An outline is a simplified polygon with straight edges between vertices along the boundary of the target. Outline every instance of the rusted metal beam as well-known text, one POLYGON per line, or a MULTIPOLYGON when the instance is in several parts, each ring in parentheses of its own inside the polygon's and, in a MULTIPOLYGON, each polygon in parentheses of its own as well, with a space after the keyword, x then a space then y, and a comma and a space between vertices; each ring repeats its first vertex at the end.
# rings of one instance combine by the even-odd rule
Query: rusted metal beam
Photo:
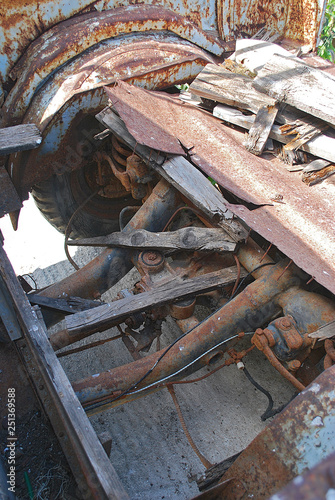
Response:
POLYGON ((77 382, 73 384, 75 390, 81 402, 89 407, 96 399, 109 397, 112 401, 115 396, 119 398, 115 402, 107 403, 106 407, 122 403, 130 399, 142 396, 146 393, 146 389, 188 374, 195 371, 206 364, 216 351, 220 350, 227 340, 235 336, 242 331, 254 331, 259 324, 268 321, 279 309, 274 300, 276 296, 299 282, 297 275, 298 270, 292 267, 287 270, 284 277, 280 277, 287 264, 285 260, 275 265, 262 268, 260 277, 233 299, 168 349, 160 351, 141 360, 77 382), (120 397, 123 392, 135 387, 134 395, 128 394, 120 397), (139 382, 145 375, 145 380, 139 382))
MULTIPOLYGON (((57 298, 65 293, 70 296, 78 296, 84 298, 96 298, 106 291, 121 279, 132 268, 131 256, 126 249, 106 249, 97 257, 88 264, 73 274, 59 282, 43 290, 39 295, 53 298, 57 298)), ((133 217, 124 229, 125 233, 134 229, 140 228, 144 228, 154 231, 161 230, 181 203, 178 192, 163 179, 157 184, 149 198, 133 217)))

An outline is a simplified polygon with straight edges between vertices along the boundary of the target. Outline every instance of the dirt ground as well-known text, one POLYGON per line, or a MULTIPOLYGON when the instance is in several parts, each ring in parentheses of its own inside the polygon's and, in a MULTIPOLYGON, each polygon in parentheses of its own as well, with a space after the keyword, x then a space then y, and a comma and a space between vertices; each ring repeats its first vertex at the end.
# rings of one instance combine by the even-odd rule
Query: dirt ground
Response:
MULTIPOLYGON (((191 448, 182 429, 171 397, 168 390, 164 389, 149 396, 91 417, 92 424, 97 433, 109 431, 113 439, 110 459, 131 499, 146 500, 169 499, 190 499, 199 493, 196 481, 204 472, 204 467, 191 448)), ((234 366, 229 366, 200 382, 176 387, 176 393, 188 428, 199 449, 212 464, 217 463, 244 449, 248 444, 267 424, 259 419, 267 406, 267 399, 252 386, 243 373, 234 366)), ((5 237, 5 247, 17 274, 32 274, 27 279, 41 288, 50 284, 73 272, 71 265, 65 260, 62 235, 53 230, 34 207, 33 202, 29 201, 22 212, 18 234, 13 233, 6 217, 0 221, 0 226, 5 237)), ((131 356, 120 339, 89 350, 59 358, 71 382, 132 361, 131 356)), ((288 403, 295 390, 271 367, 262 354, 254 350, 247 357, 245 363, 253 377, 272 394, 276 406, 288 403)), ((162 348, 181 334, 178 328, 170 318, 164 325, 161 340, 162 348)), ((98 253, 95 249, 73 249, 72 254, 81 267, 98 253)), ((133 284, 136 275, 132 272, 117 286, 102 298, 106 300, 116 294, 117 290, 133 284)), ((101 334, 96 334, 89 341, 112 336, 119 332, 113 329, 101 334)), ((54 461, 52 448, 47 454, 47 459, 54 461)), ((62 493, 58 498, 71 499, 62 493)), ((36 447, 35 454, 39 454, 41 450, 36 447)), ((203 369, 197 376, 207 371, 203 369)))

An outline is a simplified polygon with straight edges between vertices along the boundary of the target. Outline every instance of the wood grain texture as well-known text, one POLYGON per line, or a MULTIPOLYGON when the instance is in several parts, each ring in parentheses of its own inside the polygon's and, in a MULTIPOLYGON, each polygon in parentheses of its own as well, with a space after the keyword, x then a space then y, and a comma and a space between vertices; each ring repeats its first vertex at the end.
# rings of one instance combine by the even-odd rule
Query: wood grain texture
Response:
POLYGON ((258 156, 264 151, 265 145, 268 139, 278 111, 278 108, 275 106, 262 106, 257 113, 254 121, 249 131, 248 137, 245 142, 245 146, 247 150, 254 154, 258 156))
MULTIPOLYGON (((234 283, 237 277, 237 271, 236 267, 230 267, 219 271, 184 280, 174 278, 173 280, 163 285, 152 290, 106 304, 94 309, 86 311, 69 316, 65 319, 67 332, 71 336, 75 336, 87 332, 93 333, 98 331, 102 331, 114 324, 118 324, 132 314, 150 309, 166 303, 216 289, 218 287, 234 283)), ((244 270, 241 275, 245 275, 244 270)))
POLYGON ((253 85, 255 89, 281 102, 287 103, 305 112, 323 120, 335 126, 335 77, 324 72, 307 65, 298 58, 291 58, 275 54, 261 70, 253 82, 253 85))
POLYGON ((324 325, 314 332, 308 335, 311 338, 323 340, 322 339, 332 338, 335 337, 335 321, 332 321, 324 325))
POLYGON ((8 213, 18 210, 22 207, 22 203, 6 169, 4 167, 0 167, 0 190, 1 194, 0 203, 0 217, 8 213))
MULTIPOLYGON (((307 142, 299 145, 299 149, 315 156, 323 158, 330 161, 335 161, 335 139, 326 135, 319 135, 311 139, 307 142)), ((245 115, 239 110, 220 104, 213 109, 213 115, 227 122, 249 130, 254 122, 256 116, 252 115, 245 115)), ((290 142, 290 137, 282 133, 279 125, 273 124, 270 134, 270 138, 271 138, 285 144, 290 142)))
POLYGON ((40 133, 37 127, 33 124, 22 124, 24 125, 19 125, 2 129, 0 129, 0 155, 10 154, 15 152, 27 150, 36 148, 41 144, 42 138, 40 133))
POLYGON ((164 251, 169 250, 208 251, 234 251, 237 243, 227 240, 227 234, 224 230, 215 228, 186 227, 175 231, 154 233, 143 229, 130 232, 126 234, 122 232, 116 232, 106 236, 77 240, 67 243, 73 246, 92 246, 133 248, 142 249, 152 249, 164 251))
POLYGON ((211 183, 203 173, 196 168, 185 158, 181 156, 175 156, 168 159, 162 156, 157 152, 145 146, 138 144, 128 131, 123 121, 109 108, 104 108, 96 117, 100 122, 111 130, 118 137, 124 141, 133 149, 136 147, 136 154, 140 156, 149 166, 155 170, 170 183, 206 215, 211 219, 217 219, 217 225, 223 228, 232 239, 237 242, 241 241, 247 236, 247 232, 239 222, 233 219, 233 215, 226 205, 226 201, 222 195, 211 183))
POLYGON ((98 438, 49 342, 47 336, 47 332, 40 311, 36 306, 32 309, 25 294, 18 281, 4 249, 0 245, 0 275, 5 283, 8 291, 8 300, 11 300, 22 330, 22 338, 16 340, 17 345, 26 363, 27 370, 43 403, 55 431, 59 438, 67 459, 78 482, 85 498, 97 498, 104 500, 115 498, 124 500, 128 497, 109 459, 106 455, 98 438))
POLYGON ((211 100, 257 113, 260 108, 265 105, 275 106, 276 100, 263 94, 258 90, 253 87, 253 81, 249 76, 234 73, 226 69, 220 65, 208 64, 192 83, 190 86, 190 91, 197 95, 211 100))

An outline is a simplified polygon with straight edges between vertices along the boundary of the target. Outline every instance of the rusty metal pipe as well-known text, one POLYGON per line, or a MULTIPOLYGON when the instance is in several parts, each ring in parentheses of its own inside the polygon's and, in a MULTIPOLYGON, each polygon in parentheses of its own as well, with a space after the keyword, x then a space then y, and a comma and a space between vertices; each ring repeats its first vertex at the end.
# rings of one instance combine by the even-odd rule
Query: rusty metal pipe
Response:
MULTIPOLYGON (((200 324, 183 338, 170 348, 154 369, 136 388, 142 388, 159 381, 163 378, 170 376, 195 360, 204 353, 210 350, 212 357, 214 347, 242 331, 254 330, 261 324, 271 319, 278 310, 274 302, 275 297, 297 282, 294 266, 290 267, 282 278, 276 281, 287 265, 286 259, 273 266, 262 268, 260 277, 246 288, 232 300, 200 324)), ((73 386, 81 402, 86 403, 100 398, 117 394, 128 389, 137 383, 153 366, 165 350, 160 351, 140 360, 79 381, 74 383, 73 386)), ((188 372, 183 371, 183 376, 197 370, 206 364, 208 356, 204 356, 193 364, 188 372)), ((124 396, 122 402, 126 401, 128 396, 124 396)))
MULTIPOLYGON (((79 296, 83 298, 93 298, 99 296, 120 280, 132 267, 131 258, 131 252, 123 249, 106 249, 97 257, 88 264, 63 280, 49 287, 41 292, 40 295, 55 298, 67 296, 79 296)), ((148 199, 133 217, 123 230, 126 232, 141 228, 153 231, 160 231, 164 226, 181 202, 177 190, 164 180, 161 180, 156 186, 148 199)))

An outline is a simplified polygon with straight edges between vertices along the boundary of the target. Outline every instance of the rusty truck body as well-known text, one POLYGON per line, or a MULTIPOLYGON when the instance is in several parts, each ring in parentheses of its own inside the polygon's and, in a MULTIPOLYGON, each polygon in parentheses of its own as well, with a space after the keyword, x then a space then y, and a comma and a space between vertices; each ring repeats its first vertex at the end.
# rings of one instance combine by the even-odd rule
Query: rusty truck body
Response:
MULTIPOLYGON (((299 74, 327 75, 329 89, 334 78, 334 68, 314 56, 320 36, 325 5, 322 0, 238 0, 166 0, 150 2, 121 2, 117 0, 54 0, 32 1, 2 0, 0 23, 0 79, 1 127, 9 144, 0 143, 0 215, 9 213, 14 229, 20 226, 22 203, 31 193, 46 219, 65 235, 66 245, 103 247, 99 256, 80 269, 69 255, 77 271, 43 290, 24 292, 2 247, 0 260, 1 339, 17 346, 32 382, 56 432, 84 498, 128 498, 87 417, 167 387, 174 396, 173 385, 204 367, 215 367, 225 355, 225 363, 245 369, 243 361, 251 349, 259 349, 270 364, 295 387, 298 394, 271 422, 216 478, 216 485, 200 494, 198 498, 333 498, 335 426, 334 393, 335 248, 334 233, 334 193, 332 148, 301 141, 306 163, 322 158, 326 181, 307 184, 301 181, 299 168, 288 170, 274 152, 257 156, 244 148, 243 124, 261 107, 223 96, 221 67, 235 51, 236 40, 260 39, 266 47, 274 41, 304 67, 299 74), (70 384, 54 352, 115 325, 134 360, 70 384), (101 303, 96 301, 135 265, 141 277, 133 288, 122 292, 115 302, 101 303), (168 345, 160 346, 161 323, 168 314, 174 319, 183 333, 168 345), (175 86, 193 83, 190 90, 206 99, 195 106, 180 99, 175 86), (233 105, 240 121, 231 129, 228 118, 213 112, 215 102, 233 105), (210 304, 211 314, 200 322, 194 310, 197 300, 210 304), (199 89, 204 81, 207 86, 205 97, 199 89), (53 326, 66 317, 59 330, 53 326)), ((287 104, 299 110, 299 119, 313 127, 314 135, 334 141, 334 121, 325 111, 313 115, 317 99, 303 107, 286 93, 281 99, 274 95, 274 83, 263 95, 267 108, 286 116, 281 105, 287 104)), ((256 71, 260 89, 264 74, 256 71)), ((289 71, 280 78, 289 81, 289 71)), ((238 94, 231 79, 232 94, 238 94)))

